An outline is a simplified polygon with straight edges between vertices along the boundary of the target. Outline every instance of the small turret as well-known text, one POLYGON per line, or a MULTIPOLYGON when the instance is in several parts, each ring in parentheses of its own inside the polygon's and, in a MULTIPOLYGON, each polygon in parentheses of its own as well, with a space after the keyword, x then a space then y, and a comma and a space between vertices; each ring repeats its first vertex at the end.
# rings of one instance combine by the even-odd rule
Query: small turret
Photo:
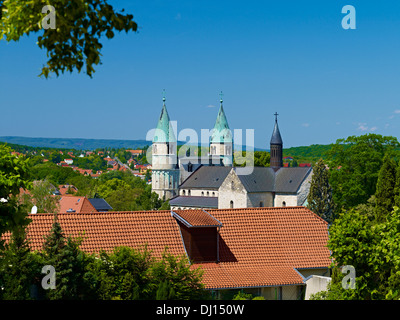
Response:
POLYGON ((276 112, 275 115, 275 123, 272 135, 270 142, 270 167, 271 167, 277 170, 278 169, 282 167, 283 167, 283 143, 279 129, 277 119, 278 114, 276 112))

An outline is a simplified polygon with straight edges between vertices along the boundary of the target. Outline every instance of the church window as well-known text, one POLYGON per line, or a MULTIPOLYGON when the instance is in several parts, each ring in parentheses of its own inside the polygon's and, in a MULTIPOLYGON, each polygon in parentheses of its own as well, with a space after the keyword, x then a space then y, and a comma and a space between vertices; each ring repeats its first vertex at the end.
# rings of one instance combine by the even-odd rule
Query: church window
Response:
POLYGON ((201 195, 204 196, 204 192, 202 190, 201 195))
POLYGON ((231 189, 234 190, 235 189, 234 185, 234 181, 231 181, 231 189))
POLYGON ((209 192, 207 190, 207 196, 209 196, 209 192))
POLYGON ((188 196, 192 195, 191 194, 191 190, 188 190, 188 196))
POLYGON ((153 145, 153 153, 157 153, 157 145, 153 145))
POLYGON ((185 193, 185 189, 184 191, 183 189, 182 194, 185 195, 186 191, 185 193))
POLYGON ((261 200, 260 203, 259 207, 260 205, 260 207, 264 207, 264 204, 261 200))
POLYGON ((284 200, 282 203, 283 208, 284 207, 286 207, 286 202, 284 200))
POLYGON ((234 204, 232 200, 230 202, 230 208, 233 208, 234 206, 234 204))
POLYGON ((215 192, 212 192, 212 196, 215 196, 215 192))

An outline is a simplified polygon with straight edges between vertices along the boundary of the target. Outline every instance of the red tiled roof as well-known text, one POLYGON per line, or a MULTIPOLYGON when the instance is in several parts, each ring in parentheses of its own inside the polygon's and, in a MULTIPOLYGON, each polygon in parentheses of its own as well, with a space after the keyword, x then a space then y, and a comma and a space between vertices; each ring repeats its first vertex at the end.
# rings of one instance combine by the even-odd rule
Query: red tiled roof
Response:
POLYGON ((220 233, 221 237, 219 243, 220 263, 216 264, 210 263, 205 263, 201 265, 205 271, 203 280, 207 288, 227 288, 253 286, 267 286, 291 284, 302 284, 302 278, 293 268, 327 268, 331 262, 329 251, 327 247, 328 236, 327 223, 305 207, 282 207, 268 208, 226 209, 207 210, 211 215, 223 223, 220 233))
POLYGON ((179 220, 189 227, 194 227, 215 226, 222 227, 222 226, 221 222, 217 220, 208 213, 206 211, 200 210, 174 210, 173 215, 179 220))
POLYGON ((62 196, 59 201, 59 213, 65 213, 69 212, 70 209, 75 210, 76 213, 89 212, 97 212, 97 211, 86 197, 72 196, 66 195, 68 196, 62 196))
MULTIPOLYGON (((327 247, 328 235, 327 223, 305 207, 265 207, 261 208, 231 209, 215 209, 206 211, 211 215, 210 219, 220 221, 223 225, 219 231, 219 262, 193 264, 192 268, 200 267, 204 269, 203 281, 208 289, 271 286, 294 284, 302 284, 303 279, 294 268, 327 268, 331 263, 329 251, 327 247)), ((172 254, 179 256, 186 254, 179 225, 169 211, 149 211, 145 212, 68 213, 59 214, 58 218, 65 235, 79 236, 80 232, 85 234, 81 249, 88 252, 98 252, 102 249, 110 251, 117 246, 139 247, 147 243, 149 249, 159 258, 166 245, 172 254)), ((28 227, 28 237, 34 250, 40 250, 44 241, 43 236, 50 231, 54 216, 50 214, 29 214, 32 221, 28 227)), ((208 218, 197 210, 187 210, 177 212, 181 218, 195 225, 203 225, 208 218)), ((9 235, 4 235, 7 240, 9 235)))

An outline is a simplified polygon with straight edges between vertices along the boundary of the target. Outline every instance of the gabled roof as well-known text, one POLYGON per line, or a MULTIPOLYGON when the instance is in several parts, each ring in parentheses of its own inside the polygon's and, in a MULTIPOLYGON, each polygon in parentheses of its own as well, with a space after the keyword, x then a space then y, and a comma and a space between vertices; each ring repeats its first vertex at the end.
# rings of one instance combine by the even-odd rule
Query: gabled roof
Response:
POLYGON ((166 107, 164 102, 162 109, 154 135, 153 140, 153 142, 165 143, 168 142, 176 142, 176 140, 170 120, 166 107))
POLYGON ((171 213, 173 217, 174 217, 185 225, 190 228, 195 227, 222 227, 222 223, 216 219, 204 210, 172 210, 171 213))
POLYGON ((113 209, 106 201, 105 199, 99 198, 91 198, 93 199, 88 199, 95 209, 100 212, 101 211, 108 211, 113 209))
MULTIPOLYGON (((200 215, 198 210, 188 210, 176 212, 179 216, 193 226, 205 225, 211 221, 217 221, 224 225, 219 230, 219 263, 192 264, 192 268, 200 267, 204 269, 203 281, 207 289, 277 286, 292 284, 303 284, 303 277, 294 269, 311 268, 327 268, 331 262, 329 251, 327 247, 328 235, 328 223, 304 207, 265 207, 260 208, 208 210, 200 215)), ((77 213, 58 214, 58 220, 66 236, 78 237, 84 233, 81 249, 90 253, 104 250, 109 252, 118 246, 126 246, 140 249, 146 244, 155 257, 160 257, 166 246, 169 252, 177 256, 186 255, 179 224, 170 211, 142 211, 137 212, 77 213)), ((28 218, 32 220, 27 229, 27 237, 33 250, 41 250, 44 242, 44 236, 50 232, 54 219, 53 214, 29 214, 28 218)), ((11 235, 7 233, 2 237, 7 241, 11 235)))
POLYGON ((62 196, 59 201, 59 213, 64 213, 73 212, 77 213, 86 212, 98 212, 86 197, 72 196, 67 195, 69 196, 62 196))
POLYGON ((289 167, 287 168, 280 168, 276 173, 275 192, 280 192, 293 193, 297 191, 304 180, 313 169, 309 167, 289 167))
MULTIPOLYGON (((253 170, 251 174, 238 174, 238 170, 243 168, 234 167, 233 169, 237 174, 237 175, 247 192, 272 192, 293 193, 297 192, 304 180, 313 169, 309 167, 282 167, 275 172, 273 168, 269 167, 253 167, 253 170)), ((180 185, 179 189, 218 189, 221 185, 228 175, 232 167, 216 166, 202 166, 193 173, 180 185)))
POLYGON ((201 166, 194 172, 180 185, 180 189, 189 188, 199 188, 218 189, 221 185, 232 168, 233 167, 215 166, 201 166))

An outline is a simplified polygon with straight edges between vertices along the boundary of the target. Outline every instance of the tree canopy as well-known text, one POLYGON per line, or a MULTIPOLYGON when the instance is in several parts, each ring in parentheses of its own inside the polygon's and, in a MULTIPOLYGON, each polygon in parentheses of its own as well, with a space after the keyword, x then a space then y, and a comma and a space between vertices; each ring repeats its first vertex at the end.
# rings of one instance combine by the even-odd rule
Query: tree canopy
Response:
POLYGON ((107 0, 54 0, 50 2, 45 0, 28 0, 24 1, 14 0, 0 0, 0 41, 3 37, 6 41, 18 41, 23 35, 37 34, 37 44, 40 48, 45 50, 48 60, 46 64, 42 69, 40 76, 48 77, 50 73, 54 73, 58 76, 66 71, 71 72, 76 69, 79 73, 85 65, 85 73, 91 77, 95 71, 93 66, 101 64, 101 50, 103 46, 100 40, 103 36, 109 39, 113 38, 116 31, 137 31, 137 23, 133 21, 133 15, 115 11, 107 0), (47 16, 51 13, 55 15, 55 28, 43 28, 43 22, 47 23, 47 16), (42 8, 50 4, 55 10, 55 14, 42 8))
POLYGON ((362 203, 366 203, 369 198, 375 194, 379 171, 382 165, 385 154, 389 152, 394 152, 400 145, 395 137, 372 134, 368 134, 360 136, 351 136, 346 139, 338 139, 328 154, 328 165, 331 170, 331 176, 330 180, 334 193, 334 202, 341 208, 352 208, 362 203))

